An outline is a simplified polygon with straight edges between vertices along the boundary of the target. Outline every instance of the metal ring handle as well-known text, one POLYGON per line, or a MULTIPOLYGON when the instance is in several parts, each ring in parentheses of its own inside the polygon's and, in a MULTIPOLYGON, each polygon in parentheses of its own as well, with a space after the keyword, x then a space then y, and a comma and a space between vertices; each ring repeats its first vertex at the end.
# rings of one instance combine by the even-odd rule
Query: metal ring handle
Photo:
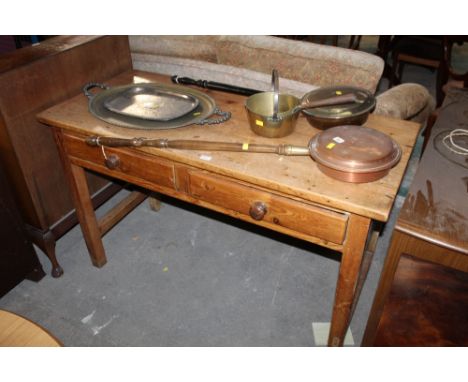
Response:
POLYGON ((199 125, 203 125, 207 124, 211 125, 212 124, 219 124, 228 120, 231 118, 231 112, 224 112, 219 109, 216 107, 213 113, 220 116, 220 118, 208 118, 204 119, 199 122, 195 123, 195 124, 199 125))
POLYGON ((82 89, 85 95, 88 99, 92 99, 94 96, 94 94, 90 92, 90 88, 91 89, 95 87, 98 87, 104 90, 109 89, 109 86, 102 83, 90 82, 92 83, 88 83, 82 87, 84 88, 82 89))

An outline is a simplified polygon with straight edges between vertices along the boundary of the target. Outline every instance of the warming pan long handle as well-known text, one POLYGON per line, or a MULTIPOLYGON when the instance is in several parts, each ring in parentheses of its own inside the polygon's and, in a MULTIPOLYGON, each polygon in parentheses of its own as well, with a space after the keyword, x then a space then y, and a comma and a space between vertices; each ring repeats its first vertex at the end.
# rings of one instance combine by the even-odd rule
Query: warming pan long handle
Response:
POLYGON ((233 142, 199 141, 193 140, 175 140, 139 138, 129 138, 131 139, 121 138, 93 136, 86 138, 86 144, 93 146, 124 147, 138 147, 147 146, 161 148, 168 148, 188 150, 223 151, 264 153, 274 153, 280 155, 298 155, 300 156, 309 155, 309 148, 285 144, 273 145, 256 144, 233 142))

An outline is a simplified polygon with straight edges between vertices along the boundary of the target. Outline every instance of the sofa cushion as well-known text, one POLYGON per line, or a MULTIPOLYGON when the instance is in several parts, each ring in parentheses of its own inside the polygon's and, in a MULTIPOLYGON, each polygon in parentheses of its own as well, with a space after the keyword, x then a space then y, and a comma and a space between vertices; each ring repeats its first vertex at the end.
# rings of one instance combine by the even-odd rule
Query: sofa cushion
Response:
MULTIPOLYGON (((140 70, 168 75, 186 76, 197 80, 200 79, 218 82, 265 91, 271 91, 271 73, 262 73, 247 69, 195 60, 160 56, 149 54, 132 53, 133 66, 135 70, 140 70)), ((279 83, 281 92, 291 94, 301 98, 306 93, 318 87, 316 86, 280 77, 279 83)))
POLYGON ((180 57, 216 63, 217 58, 215 41, 219 39, 219 36, 188 36, 168 35, 160 36, 156 35, 146 36, 135 36, 129 35, 129 43, 133 53, 151 54, 161 56, 180 57))
POLYGON ((268 36, 220 36, 216 42, 217 48, 217 62, 224 65, 241 67, 265 73, 271 73, 272 68, 276 68, 281 76, 286 78, 320 86, 347 85, 364 88, 374 93, 383 71, 384 63, 380 57, 363 52, 323 45, 268 36))

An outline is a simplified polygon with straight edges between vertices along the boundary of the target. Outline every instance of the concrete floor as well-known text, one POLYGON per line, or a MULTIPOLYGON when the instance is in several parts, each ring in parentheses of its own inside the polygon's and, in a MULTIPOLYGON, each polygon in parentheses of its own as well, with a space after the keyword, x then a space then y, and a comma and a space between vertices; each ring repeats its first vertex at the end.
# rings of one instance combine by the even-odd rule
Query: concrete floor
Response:
MULTIPOLYGON (((49 330, 67 346, 314 346, 313 322, 329 322, 339 264, 339 255, 312 245, 167 198, 160 211, 154 213, 145 201, 103 238, 109 262, 103 269, 92 268, 79 226, 75 228, 57 242, 57 252, 65 273, 59 280, 48 276, 37 284, 26 280, 0 300, 0 307, 26 316, 49 330)), ((390 234, 391 222, 384 232, 351 326, 355 344, 360 342, 390 234)), ((98 211, 100 213, 126 194, 122 192, 98 211)), ((46 272, 51 268, 42 253, 40 258, 46 272)))
MULTIPOLYGON (((312 329, 313 323, 329 323, 339 265, 339 255, 282 235, 168 198, 159 212, 153 212, 145 201, 103 238, 109 263, 101 269, 92 267, 79 227, 73 229, 57 242, 57 255, 66 273, 58 279, 47 276, 38 284, 25 280, 0 300, 0 308, 12 311, 27 317, 46 328, 67 346, 313 346, 321 344, 312 329)), ((351 330, 355 347, 361 342, 371 304, 385 256, 396 215, 404 200, 400 195, 380 239, 374 259, 351 324, 351 330)), ((408 65, 403 80, 423 83, 434 95, 435 72, 408 65)), ((99 215, 125 195, 124 190, 98 210, 99 215)), ((51 265, 38 249, 40 259, 47 273, 51 265)), ((417 166, 417 160, 413 158, 408 183, 417 166)), ((380 88, 386 88, 384 79, 380 88)))

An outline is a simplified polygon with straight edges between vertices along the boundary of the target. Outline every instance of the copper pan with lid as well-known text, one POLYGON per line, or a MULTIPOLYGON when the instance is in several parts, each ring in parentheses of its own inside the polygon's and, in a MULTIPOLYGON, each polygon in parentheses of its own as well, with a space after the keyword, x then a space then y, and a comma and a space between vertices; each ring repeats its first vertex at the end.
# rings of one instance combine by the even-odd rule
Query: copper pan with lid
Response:
POLYGON ((309 143, 310 154, 317 163, 319 169, 328 176, 347 182, 358 183, 371 182, 379 179, 386 175, 394 165, 398 163, 401 157, 401 149, 397 143, 387 135, 376 130, 360 126, 350 125, 332 127, 314 136, 309 143))
POLYGON ((386 134, 370 128, 352 125, 334 127, 316 134, 310 141, 308 146, 295 146, 287 144, 272 145, 235 142, 222 142, 191 140, 177 140, 138 138, 89 137, 85 141, 91 146, 132 146, 136 147, 147 146, 162 148, 193 150, 222 151, 268 153, 291 156, 303 156, 310 155, 316 162, 319 169, 326 175, 338 180, 353 183, 363 183, 375 181, 383 177, 399 162, 402 152, 398 144, 386 134))

